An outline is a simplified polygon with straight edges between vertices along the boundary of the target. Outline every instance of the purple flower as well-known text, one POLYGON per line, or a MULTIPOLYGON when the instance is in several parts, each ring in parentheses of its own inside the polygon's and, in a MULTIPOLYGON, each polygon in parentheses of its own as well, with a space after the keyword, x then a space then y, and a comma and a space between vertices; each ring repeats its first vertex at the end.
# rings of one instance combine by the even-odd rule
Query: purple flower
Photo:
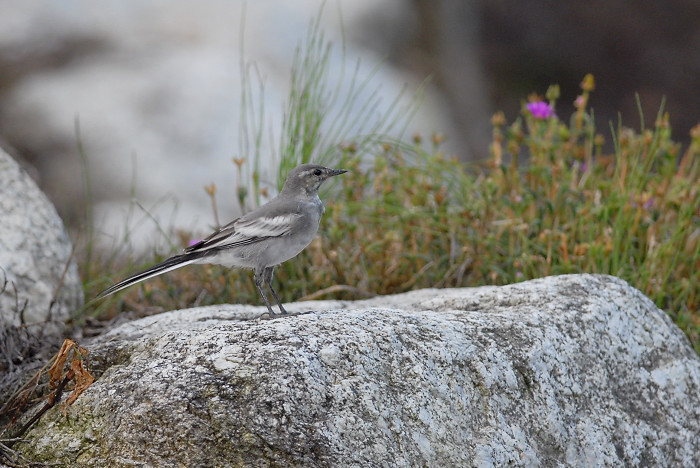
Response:
POLYGON ((654 205, 654 201, 653 197, 649 197, 643 204, 642 207, 647 210, 652 208, 654 205))
POLYGON ((535 119, 546 119, 552 117, 554 114, 553 108, 547 103, 543 101, 537 101, 535 102, 531 102, 526 105, 527 108, 535 119))

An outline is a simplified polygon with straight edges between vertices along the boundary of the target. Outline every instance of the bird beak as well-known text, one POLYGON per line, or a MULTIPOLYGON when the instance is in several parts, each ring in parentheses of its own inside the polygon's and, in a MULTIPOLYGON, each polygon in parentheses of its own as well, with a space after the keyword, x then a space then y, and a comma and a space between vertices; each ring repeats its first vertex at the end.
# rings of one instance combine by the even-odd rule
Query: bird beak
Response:
POLYGON ((329 177, 331 177, 343 174, 344 173, 348 172, 347 170, 337 169, 332 169, 329 175, 329 177))

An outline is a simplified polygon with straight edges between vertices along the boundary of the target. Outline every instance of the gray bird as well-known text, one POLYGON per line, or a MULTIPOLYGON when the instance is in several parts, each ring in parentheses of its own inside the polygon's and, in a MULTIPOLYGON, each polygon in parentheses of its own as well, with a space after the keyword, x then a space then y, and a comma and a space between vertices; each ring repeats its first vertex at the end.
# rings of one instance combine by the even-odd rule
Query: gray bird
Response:
POLYGON ((310 244, 318 230, 325 208, 318 195, 319 186, 328 178, 342 174, 348 171, 327 168, 319 165, 302 164, 289 172, 282 191, 269 202, 224 226, 206 238, 185 249, 183 253, 125 279, 108 288, 99 294, 99 299, 137 283, 169 271, 191 264, 220 264, 227 267, 249 268, 254 270, 254 282, 271 316, 275 314, 263 289, 263 284, 267 284, 282 314, 287 314, 272 284, 274 267, 294 257, 310 244))

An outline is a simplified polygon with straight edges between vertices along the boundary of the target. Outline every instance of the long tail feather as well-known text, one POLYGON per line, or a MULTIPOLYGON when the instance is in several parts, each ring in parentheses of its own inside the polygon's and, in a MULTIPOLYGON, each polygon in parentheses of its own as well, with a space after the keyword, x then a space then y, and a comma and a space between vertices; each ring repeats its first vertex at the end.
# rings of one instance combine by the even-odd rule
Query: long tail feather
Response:
POLYGON ((205 255, 199 255, 186 254, 174 256, 168 259, 163 262, 131 276, 119 282, 99 293, 96 299, 102 298, 140 282, 170 271, 174 270, 193 263, 205 255))

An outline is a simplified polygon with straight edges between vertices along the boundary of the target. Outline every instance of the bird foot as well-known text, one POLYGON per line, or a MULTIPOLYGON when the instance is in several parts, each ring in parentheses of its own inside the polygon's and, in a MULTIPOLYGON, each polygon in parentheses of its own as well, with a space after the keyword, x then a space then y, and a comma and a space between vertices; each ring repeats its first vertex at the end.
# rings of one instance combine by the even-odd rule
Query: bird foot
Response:
POLYGON ((311 313, 315 312, 310 310, 311 311, 294 312, 283 314, 273 314, 271 315, 268 311, 256 317, 261 320, 270 320, 278 318, 284 318, 302 315, 312 314, 311 313))

